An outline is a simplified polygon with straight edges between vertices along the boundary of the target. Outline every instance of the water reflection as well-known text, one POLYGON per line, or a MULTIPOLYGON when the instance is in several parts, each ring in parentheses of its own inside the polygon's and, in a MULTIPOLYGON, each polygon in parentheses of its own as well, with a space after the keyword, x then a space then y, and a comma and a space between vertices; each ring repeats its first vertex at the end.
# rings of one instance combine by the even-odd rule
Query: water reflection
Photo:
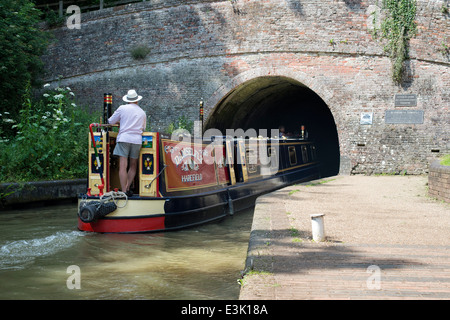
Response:
POLYGON ((239 289, 237 281, 244 266, 252 220, 253 210, 239 213, 221 222, 181 231, 158 234, 95 234, 85 233, 75 230, 74 205, 66 205, 5 213, 0 214, 0 299, 238 299, 239 289), (78 265, 81 271, 81 289, 68 290, 66 283, 69 276, 66 269, 71 265, 78 265))

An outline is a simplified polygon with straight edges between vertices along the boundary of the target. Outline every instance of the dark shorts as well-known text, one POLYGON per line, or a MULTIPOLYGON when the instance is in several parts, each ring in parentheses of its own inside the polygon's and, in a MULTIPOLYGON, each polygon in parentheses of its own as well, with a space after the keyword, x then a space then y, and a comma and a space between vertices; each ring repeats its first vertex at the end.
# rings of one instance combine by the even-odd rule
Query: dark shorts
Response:
POLYGON ((141 144, 134 144, 123 142, 118 142, 115 147, 113 154, 118 156, 125 157, 129 157, 134 159, 138 159, 141 147, 141 144))

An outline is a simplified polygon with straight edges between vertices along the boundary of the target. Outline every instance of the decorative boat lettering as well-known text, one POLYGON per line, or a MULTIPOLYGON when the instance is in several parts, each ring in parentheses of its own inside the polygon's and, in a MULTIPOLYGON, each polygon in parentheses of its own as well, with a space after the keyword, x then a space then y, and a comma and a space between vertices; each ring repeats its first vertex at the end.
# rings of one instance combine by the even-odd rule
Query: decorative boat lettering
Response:
POLYGON ((181 178, 182 182, 187 182, 202 181, 202 174, 192 174, 190 175, 183 175, 181 178))

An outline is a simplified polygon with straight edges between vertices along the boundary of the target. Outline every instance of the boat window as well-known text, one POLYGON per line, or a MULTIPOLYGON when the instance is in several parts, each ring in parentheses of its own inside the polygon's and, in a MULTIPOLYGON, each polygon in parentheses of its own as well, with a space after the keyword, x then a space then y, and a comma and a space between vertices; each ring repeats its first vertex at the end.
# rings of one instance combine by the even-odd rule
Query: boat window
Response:
POLYGON ((308 161, 308 159, 307 146, 303 145, 305 146, 302 146, 302 155, 303 163, 307 163, 308 161))
POLYGON ((297 164, 297 158, 295 148, 294 146, 291 146, 287 149, 289 150, 289 154, 290 164, 293 165, 297 164))

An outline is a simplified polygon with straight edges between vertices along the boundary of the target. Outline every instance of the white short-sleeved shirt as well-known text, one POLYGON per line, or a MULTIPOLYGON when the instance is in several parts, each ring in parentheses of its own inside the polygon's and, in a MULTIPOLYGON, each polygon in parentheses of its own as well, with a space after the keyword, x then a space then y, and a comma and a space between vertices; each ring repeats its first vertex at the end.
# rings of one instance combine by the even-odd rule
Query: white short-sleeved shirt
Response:
POLYGON ((129 103, 131 104, 121 105, 107 121, 111 124, 115 124, 120 123, 120 127, 119 132, 117 138, 117 142, 125 142, 135 144, 142 144, 142 134, 146 127, 146 115, 144 111, 136 104, 129 103))

